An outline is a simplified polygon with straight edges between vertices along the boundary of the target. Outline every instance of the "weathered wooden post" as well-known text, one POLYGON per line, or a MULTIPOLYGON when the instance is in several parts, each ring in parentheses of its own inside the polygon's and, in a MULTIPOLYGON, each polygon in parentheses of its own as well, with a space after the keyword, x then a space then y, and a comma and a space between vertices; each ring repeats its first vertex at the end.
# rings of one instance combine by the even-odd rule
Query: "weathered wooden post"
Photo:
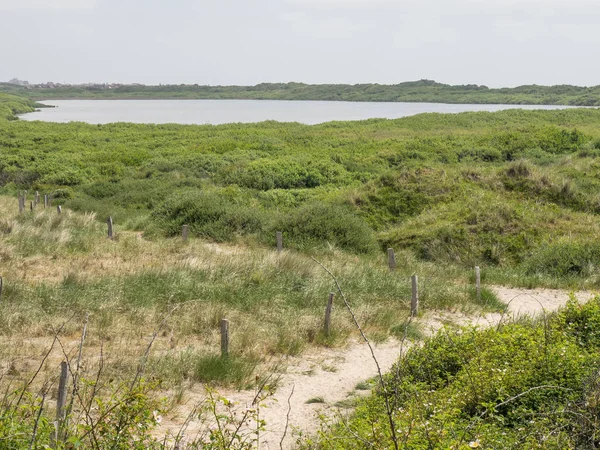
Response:
POLYGON ((59 383, 57 396, 56 419, 56 437, 55 443, 61 442, 63 438, 64 432, 63 427, 66 414, 65 408, 67 396, 68 372, 68 366, 66 360, 61 363, 61 374, 59 379, 59 383))
POLYGON ((335 294, 332 292, 330 292, 325 312, 325 317, 324 330, 325 336, 329 337, 330 335, 331 321, 331 316, 333 304, 333 302, 335 294))
POLYGON ((479 266, 475 266, 475 273, 476 293, 476 297, 478 302, 482 301, 481 300, 481 285, 480 270, 479 266))
POLYGON ((188 225, 183 225, 182 228, 182 238, 183 242, 187 242, 189 233, 189 229, 188 225))
POLYGON ((24 212, 25 206, 25 200, 23 195, 22 192, 19 192, 18 202, 19 206, 19 212, 20 214, 24 212))
POLYGON ((62 213, 62 209, 61 205, 57 205, 57 213, 60 214, 62 213))
POLYGON ((2 299, 3 283, 3 279, 1 275, 0 278, 0 303, 2 299))
POLYGON ((108 238, 112 240, 114 239, 113 232, 113 220, 111 216, 109 216, 107 220, 108 232, 108 238))
POLYGON ((396 263, 395 254, 393 248, 388 248, 387 253, 388 251, 388 261, 389 269, 391 270, 395 270, 396 268, 396 263))
POLYGON ((221 331, 221 356, 225 358, 229 355, 228 351, 229 343, 229 320, 225 319, 221 319, 220 325, 221 331))
POLYGON ((34 203, 37 207, 37 203, 38 205, 40 201, 40 196, 39 191, 36 191, 35 194, 34 199, 34 203))
POLYGON ((418 294, 418 277, 417 275, 413 275, 411 276, 412 286, 411 309, 411 316, 415 318, 418 314, 419 299, 418 294))
POLYGON ((49 203, 48 200, 48 194, 45 194, 44 197, 44 208, 47 208, 49 203))
POLYGON ((34 210, 34 201, 31 201, 30 204, 30 211, 33 212, 34 210))
POLYGON ((281 230, 276 232, 277 247, 277 251, 280 252, 283 250, 283 239, 281 230))

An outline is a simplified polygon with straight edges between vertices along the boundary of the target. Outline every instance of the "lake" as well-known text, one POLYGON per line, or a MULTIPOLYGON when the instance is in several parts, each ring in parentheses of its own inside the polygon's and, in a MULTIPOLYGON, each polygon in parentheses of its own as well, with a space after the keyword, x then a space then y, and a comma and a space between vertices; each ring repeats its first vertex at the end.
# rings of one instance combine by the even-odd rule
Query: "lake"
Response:
POLYGON ((468 111, 495 111, 518 108, 523 109, 563 109, 567 106, 523 105, 488 105, 420 103, 309 101, 231 100, 53 100, 41 102, 48 105, 56 106, 20 116, 24 120, 30 121, 65 122, 78 121, 93 124, 102 124, 114 122, 200 124, 251 123, 272 120, 283 122, 298 122, 306 124, 315 124, 332 121, 345 121, 378 118, 394 119, 427 112, 444 113, 458 113, 468 111))

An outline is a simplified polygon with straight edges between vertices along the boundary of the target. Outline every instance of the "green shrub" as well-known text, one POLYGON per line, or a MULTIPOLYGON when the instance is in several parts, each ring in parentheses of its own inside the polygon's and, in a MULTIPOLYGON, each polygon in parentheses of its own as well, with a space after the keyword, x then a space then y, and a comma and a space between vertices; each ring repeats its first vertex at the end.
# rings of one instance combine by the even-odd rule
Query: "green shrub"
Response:
POLYGON ((343 166, 331 162, 315 160, 297 160, 289 158, 280 160, 262 159, 254 161, 233 171, 227 168, 227 173, 223 175, 228 182, 232 182, 249 188, 261 190, 304 188, 312 188, 326 184, 340 183, 348 177, 343 166))
POLYGON ((285 241, 300 249, 306 249, 326 242, 344 249, 360 253, 367 253, 375 251, 378 246, 375 236, 371 228, 359 217, 351 213, 348 209, 341 206, 314 202, 307 205, 282 217, 276 227, 283 232, 285 241))
POLYGON ((525 272, 529 275, 539 274, 557 277, 588 277, 597 273, 600 262, 600 244, 593 242, 571 242, 567 241, 548 244, 540 246, 524 263, 525 272))
POLYGON ((346 448, 362 448, 365 441, 377 448, 392 448, 392 441, 384 398, 389 402, 397 438, 401 448, 421 449, 440 448, 514 448, 535 449, 594 448, 587 444, 598 439, 597 420, 600 379, 597 375, 598 351, 600 344, 600 297, 582 305, 572 300, 563 311, 541 320, 526 320, 480 331, 472 328, 458 331, 445 330, 424 342, 423 347, 413 347, 398 361, 386 377, 386 390, 378 389, 374 395, 359 404, 351 420, 322 431, 317 438, 305 440, 303 448, 339 449, 346 448))

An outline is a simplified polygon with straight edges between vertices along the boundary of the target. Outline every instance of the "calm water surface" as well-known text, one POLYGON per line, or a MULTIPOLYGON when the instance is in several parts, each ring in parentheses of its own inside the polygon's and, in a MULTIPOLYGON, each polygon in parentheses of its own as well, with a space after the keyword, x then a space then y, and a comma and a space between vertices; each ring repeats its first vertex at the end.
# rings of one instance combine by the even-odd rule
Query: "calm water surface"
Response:
POLYGON ((283 122, 298 122, 308 124, 314 124, 332 121, 361 120, 373 118, 399 118, 427 112, 448 113, 456 113, 468 111, 496 111, 515 108, 526 109, 562 109, 566 106, 512 105, 480 105, 458 104, 361 102, 303 101, 233 100, 53 100, 42 102, 57 108, 45 108, 37 112, 21 115, 22 119, 30 121, 65 122, 77 121, 95 124, 102 124, 115 122, 199 124, 250 123, 272 120, 283 122))

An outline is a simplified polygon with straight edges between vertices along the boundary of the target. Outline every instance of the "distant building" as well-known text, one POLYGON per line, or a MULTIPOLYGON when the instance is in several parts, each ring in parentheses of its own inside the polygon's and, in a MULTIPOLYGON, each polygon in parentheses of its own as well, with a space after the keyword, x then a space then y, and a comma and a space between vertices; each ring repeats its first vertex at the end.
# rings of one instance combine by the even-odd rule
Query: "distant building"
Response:
POLYGON ((24 80, 19 80, 18 78, 14 78, 10 80, 9 79, 8 83, 11 84, 23 86, 28 86, 29 84, 29 82, 24 80))

